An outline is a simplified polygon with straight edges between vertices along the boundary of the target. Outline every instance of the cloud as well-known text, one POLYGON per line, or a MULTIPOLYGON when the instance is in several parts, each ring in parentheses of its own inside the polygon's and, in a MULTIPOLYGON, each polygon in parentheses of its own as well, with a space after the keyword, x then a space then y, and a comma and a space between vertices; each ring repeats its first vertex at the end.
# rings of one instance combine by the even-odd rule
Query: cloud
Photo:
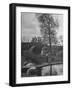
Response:
POLYGON ((34 36, 40 36, 40 27, 39 27, 39 23, 35 15, 35 13, 25 13, 25 12, 21 14, 21 25, 22 25, 22 39, 24 39, 24 37, 27 37, 27 39, 30 39, 31 40, 32 37, 34 37, 34 36), (29 37, 29 38, 28 38, 29 37))

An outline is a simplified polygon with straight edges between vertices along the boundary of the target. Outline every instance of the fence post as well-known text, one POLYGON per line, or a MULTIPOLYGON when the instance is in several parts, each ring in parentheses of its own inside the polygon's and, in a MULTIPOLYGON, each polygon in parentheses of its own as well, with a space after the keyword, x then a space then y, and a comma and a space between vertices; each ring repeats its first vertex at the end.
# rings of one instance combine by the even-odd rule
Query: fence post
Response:
POLYGON ((50 75, 52 75, 52 65, 50 65, 50 75))
POLYGON ((41 74, 42 68, 37 68, 37 75, 40 76, 41 76, 42 72, 41 74))

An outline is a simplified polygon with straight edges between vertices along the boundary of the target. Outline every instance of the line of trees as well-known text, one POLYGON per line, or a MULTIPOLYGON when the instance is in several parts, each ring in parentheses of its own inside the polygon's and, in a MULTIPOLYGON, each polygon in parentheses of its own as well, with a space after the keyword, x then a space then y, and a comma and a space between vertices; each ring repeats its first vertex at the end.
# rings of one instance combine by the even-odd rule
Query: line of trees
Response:
POLYGON ((31 41, 33 43, 42 43, 42 38, 40 37, 33 37, 31 41))

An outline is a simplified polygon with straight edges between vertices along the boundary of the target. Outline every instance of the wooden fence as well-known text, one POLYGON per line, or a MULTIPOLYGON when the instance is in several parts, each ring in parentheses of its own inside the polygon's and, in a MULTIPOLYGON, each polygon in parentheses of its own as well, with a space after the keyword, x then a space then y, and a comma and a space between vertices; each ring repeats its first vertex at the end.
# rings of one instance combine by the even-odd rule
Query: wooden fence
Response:
POLYGON ((46 63, 41 65, 37 65, 36 68, 40 71, 39 76, 41 76, 41 73, 42 67, 50 66, 50 75, 52 75, 52 66, 57 65, 63 64, 63 62, 61 61, 56 61, 58 62, 54 62, 46 63))
MULTIPOLYGON (((37 65, 35 66, 37 71, 37 76, 41 76, 42 74, 42 68, 48 66, 50 66, 50 77, 52 74, 52 66, 57 65, 63 64, 63 62, 61 61, 57 61, 55 62, 49 62, 41 65, 37 65)), ((26 68, 22 68, 22 71, 25 71, 26 68)))

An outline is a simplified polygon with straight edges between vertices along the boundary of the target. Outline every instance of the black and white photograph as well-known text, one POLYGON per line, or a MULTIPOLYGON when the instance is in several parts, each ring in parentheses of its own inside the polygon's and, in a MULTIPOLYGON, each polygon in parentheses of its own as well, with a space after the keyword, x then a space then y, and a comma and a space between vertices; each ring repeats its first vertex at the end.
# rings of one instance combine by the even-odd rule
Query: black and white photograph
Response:
POLYGON ((21 76, 23 77, 27 77, 44 76, 52 76, 63 75, 63 15, 58 14, 42 13, 36 13, 22 12, 21 15, 21 63, 22 61, 21 66, 21 76))
POLYGON ((57 6, 47 5, 43 5, 17 4, 10 4, 10 86, 19 86, 38 85, 53 84, 70 83, 70 44, 70 7, 64 6, 57 6))

